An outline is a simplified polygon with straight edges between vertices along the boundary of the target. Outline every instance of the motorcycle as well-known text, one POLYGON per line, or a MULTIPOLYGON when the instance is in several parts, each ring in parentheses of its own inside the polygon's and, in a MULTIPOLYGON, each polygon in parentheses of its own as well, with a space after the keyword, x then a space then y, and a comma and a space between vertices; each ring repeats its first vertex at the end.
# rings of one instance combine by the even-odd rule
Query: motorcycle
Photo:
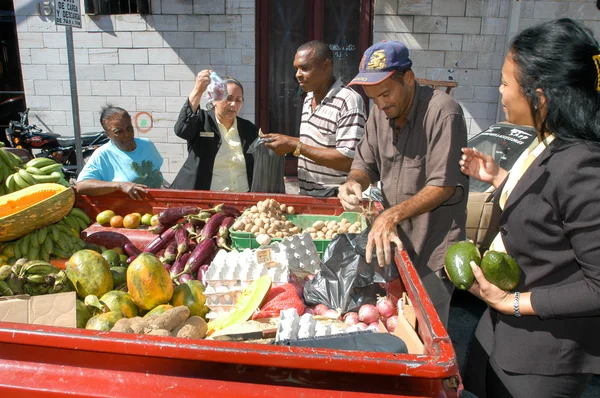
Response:
MULTIPOLYGON (((75 144, 75 138, 65 138, 55 133, 45 132, 40 128, 35 125, 30 125, 28 119, 29 107, 23 112, 19 112, 20 117, 20 121, 10 121, 8 126, 5 130, 6 139, 11 147, 25 150, 29 152, 32 157, 45 157, 50 158, 59 163, 63 164, 63 173, 67 179, 77 177, 77 166, 75 144)), ((103 132, 83 135, 82 134, 81 139, 83 161, 84 165, 96 149, 109 141, 108 136, 103 132)))

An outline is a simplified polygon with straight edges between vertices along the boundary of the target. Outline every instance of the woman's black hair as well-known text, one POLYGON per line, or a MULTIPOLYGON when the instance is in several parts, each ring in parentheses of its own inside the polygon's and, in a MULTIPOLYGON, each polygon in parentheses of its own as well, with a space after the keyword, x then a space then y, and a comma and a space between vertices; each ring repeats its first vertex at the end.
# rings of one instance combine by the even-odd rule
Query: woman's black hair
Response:
POLYGON ((107 104, 101 108, 100 123, 104 130, 107 131, 106 122, 116 116, 125 114, 129 113, 125 109, 118 107, 114 106, 111 104, 107 104))
POLYGON ((600 93, 597 89, 598 85, 599 73, 593 56, 600 54, 600 47, 590 30, 579 23, 567 18, 563 18, 539 24, 524 30, 514 38, 508 55, 515 62, 517 71, 516 78, 530 105, 532 114, 542 138, 548 131, 556 136, 556 145, 585 140, 600 144, 600 93), (537 89, 542 90, 546 99, 547 111, 545 118, 541 113, 537 89))
POLYGON ((225 76, 221 78, 224 82, 227 87, 228 82, 229 83, 232 83, 240 87, 240 88, 242 92, 242 99, 244 96, 244 89, 241 83, 236 79, 230 76, 225 76))

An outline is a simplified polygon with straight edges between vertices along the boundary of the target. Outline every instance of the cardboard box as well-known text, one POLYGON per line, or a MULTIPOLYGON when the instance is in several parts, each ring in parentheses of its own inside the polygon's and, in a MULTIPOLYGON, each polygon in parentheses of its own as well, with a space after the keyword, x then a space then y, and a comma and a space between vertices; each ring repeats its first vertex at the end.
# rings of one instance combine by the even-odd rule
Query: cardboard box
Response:
POLYGON ((20 295, 16 296, 0 297, 0 322, 11 322, 51 326, 76 327, 76 296, 75 292, 62 293, 36 296, 20 295))

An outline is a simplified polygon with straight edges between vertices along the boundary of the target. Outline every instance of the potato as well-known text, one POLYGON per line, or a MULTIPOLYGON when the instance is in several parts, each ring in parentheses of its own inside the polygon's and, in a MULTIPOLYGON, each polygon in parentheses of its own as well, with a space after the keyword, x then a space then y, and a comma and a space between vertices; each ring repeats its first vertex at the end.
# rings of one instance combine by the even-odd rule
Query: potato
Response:
POLYGON ((348 232, 348 229, 344 226, 345 227, 341 227, 337 230, 337 234, 344 234, 348 232))
POLYGON ((351 225, 348 229, 348 233, 357 233, 359 228, 357 228, 357 226, 353 224, 354 225, 351 225))
POLYGON ((332 239, 333 233, 335 233, 331 230, 330 230, 325 233, 325 239, 332 239))
POLYGON ((133 329, 129 326, 132 320, 133 319, 127 318, 122 318, 116 322, 114 326, 111 330, 113 332, 130 333, 134 333, 133 329))
POLYGON ((286 212, 287 210, 287 206, 284 204, 280 204, 279 208, 281 212, 286 212))
POLYGON ((295 210, 294 207, 290 206, 288 206, 287 209, 287 213, 290 214, 295 214, 295 210))
POLYGON ((253 226, 252 224, 247 224, 246 226, 245 224, 244 232, 250 232, 253 226))
POLYGON ((192 316, 187 320, 171 332, 171 335, 177 337, 193 339, 203 339, 206 335, 208 329, 206 321, 198 316, 192 316))
POLYGON ((324 227, 319 230, 324 233, 328 232, 328 228, 326 227, 324 227))
POLYGON ((325 238, 325 234, 321 231, 318 231, 317 234, 317 239, 323 239, 325 238))
POLYGON ((256 206, 252 206, 250 210, 253 213, 257 213, 258 211, 258 207, 256 206))
POLYGON ((322 221, 317 221, 313 223, 312 227, 316 230, 321 230, 325 227, 325 223, 322 221))
POLYGON ((259 229, 260 230, 259 226, 255 225, 250 229, 251 234, 252 233, 258 233, 259 229))
POLYGON ((233 225, 232 224, 233 230, 238 231, 243 230, 243 229, 245 226, 241 220, 237 220, 233 225))
POLYGON ((150 330, 147 334, 146 332, 147 335, 164 336, 171 336, 170 331, 169 331, 165 329, 152 329, 154 330, 150 330))
POLYGON ((310 235, 313 240, 316 239, 317 239, 317 234, 315 232, 311 232, 313 233, 310 233, 310 235))
POLYGON ((150 322, 152 322, 158 315, 154 316, 151 316, 147 318, 138 317, 132 318, 131 318, 128 326, 132 329, 133 333, 144 333, 144 330, 150 322))
POLYGON ((190 311, 188 307, 182 305, 170 309, 166 311, 151 322, 148 326, 149 330, 164 329, 170 331, 175 328, 186 320, 187 320, 190 315, 190 311))
POLYGON ((337 222, 334 220, 329 221, 326 225, 326 226, 328 229, 332 229, 336 227, 337 226, 337 222))

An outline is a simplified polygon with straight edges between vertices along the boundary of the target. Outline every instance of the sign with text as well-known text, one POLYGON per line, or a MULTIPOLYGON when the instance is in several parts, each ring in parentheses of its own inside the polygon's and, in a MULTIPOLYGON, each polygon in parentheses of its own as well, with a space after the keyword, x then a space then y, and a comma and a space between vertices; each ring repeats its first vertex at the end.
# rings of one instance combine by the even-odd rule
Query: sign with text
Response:
POLYGON ((55 0, 55 25, 61 25, 81 28, 80 0, 55 0))

